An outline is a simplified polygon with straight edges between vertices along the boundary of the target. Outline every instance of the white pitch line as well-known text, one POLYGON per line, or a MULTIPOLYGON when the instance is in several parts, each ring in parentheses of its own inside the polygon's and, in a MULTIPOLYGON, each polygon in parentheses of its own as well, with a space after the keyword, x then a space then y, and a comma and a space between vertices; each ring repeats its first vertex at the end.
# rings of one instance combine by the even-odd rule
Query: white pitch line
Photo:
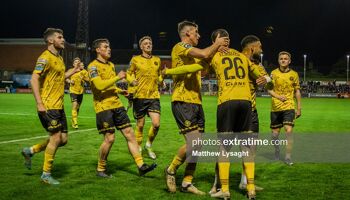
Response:
MULTIPOLYGON (((47 135, 45 136, 39 136, 28 138, 19 139, 15 140, 1 141, 0 140, 0 145, 3 144, 5 144, 17 142, 26 141, 36 139, 48 137, 47 135)), ((89 128, 91 129, 86 129, 80 130, 70 131, 69 134, 70 134, 78 132, 84 132, 94 130, 98 131, 97 130, 96 128, 89 128)), ((136 124, 135 122, 131 122, 131 124, 136 124)), ((149 122, 151 121, 147 121, 145 122, 149 122)))
MULTIPOLYGON (((26 141, 35 139, 44 138, 48 137, 48 135, 44 136, 38 136, 29 138, 25 138, 21 139, 13 140, 4 141, 0 142, 0 144, 5 144, 17 142, 26 141)), ((96 130, 96 128, 89 128, 91 129, 87 129, 72 131, 70 131, 69 134, 79 132, 84 132, 94 130, 96 130)))
MULTIPOLYGON (((37 116, 37 114, 23 113, 0 113, 0 115, 5 115, 20 116, 37 116)), ((79 118, 94 118, 96 117, 83 116, 79 116, 79 118)), ((67 116, 67 118, 71 118, 71 116, 67 116)))
POLYGON ((0 115, 21 115, 26 116, 33 115, 34 117, 34 114, 24 113, 0 113, 0 115))

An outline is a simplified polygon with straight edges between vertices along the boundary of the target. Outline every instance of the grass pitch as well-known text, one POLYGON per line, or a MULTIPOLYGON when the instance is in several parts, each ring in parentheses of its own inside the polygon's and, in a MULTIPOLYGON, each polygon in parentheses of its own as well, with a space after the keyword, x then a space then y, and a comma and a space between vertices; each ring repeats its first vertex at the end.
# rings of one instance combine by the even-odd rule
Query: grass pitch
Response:
MULTIPOLYGON (((62 183, 58 186, 51 186, 41 183, 40 178, 43 160, 43 153, 36 154, 33 158, 32 170, 27 170, 23 164, 23 158, 20 153, 23 147, 30 146, 44 139, 47 135, 41 125, 37 116, 34 98, 31 94, 0 94, 0 166, 2 170, 0 181, 0 199, 130 199, 211 199, 209 195, 205 196, 197 196, 183 193, 169 194, 166 190, 163 174, 164 169, 171 161, 179 146, 184 143, 183 137, 178 134, 178 129, 170 109, 170 96, 161 96, 161 102, 162 110, 160 131, 154 143, 154 149, 158 156, 157 163, 159 168, 143 177, 139 177, 133 160, 127 149, 126 142, 120 133, 116 133, 116 140, 109 156, 108 168, 113 175, 112 179, 107 180, 96 177, 95 172, 99 147, 102 141, 102 136, 97 133, 91 95, 85 95, 79 116, 79 131, 70 129, 68 145, 58 150, 54 164, 53 176, 62 183)), ((350 199, 349 191, 350 187, 350 163, 297 163, 293 166, 289 167, 280 162, 256 164, 256 183, 266 189, 256 195, 258 199, 350 199)), ((302 117, 296 121, 294 132, 301 134, 318 133, 329 133, 334 134, 349 133, 350 127, 350 101, 346 99, 302 99, 302 117)), ((214 163, 200 163, 197 167, 194 182, 199 189, 209 192, 214 176, 214 163)), ((216 97, 203 97, 203 105, 206 117, 206 132, 215 132, 216 117, 216 97)), ((270 134, 269 124, 270 98, 259 98, 257 102, 260 120, 260 126, 261 134, 270 134)), ((237 189, 240 180, 241 164, 237 163, 231 165, 230 189, 232 199, 246 199, 243 192, 237 189)), ((70 126, 70 111, 71 107, 68 94, 65 98, 65 110, 70 126)), ((177 177, 177 186, 181 183, 184 168, 180 167, 177 177)), ((145 155, 145 162, 149 163, 154 162, 145 155)), ((149 128, 150 124, 146 122, 145 131, 149 128)), ((127 101, 122 97, 125 106, 127 101)), ((147 134, 144 130, 144 141, 147 134)), ((328 150, 332 151, 331 145, 328 150)))

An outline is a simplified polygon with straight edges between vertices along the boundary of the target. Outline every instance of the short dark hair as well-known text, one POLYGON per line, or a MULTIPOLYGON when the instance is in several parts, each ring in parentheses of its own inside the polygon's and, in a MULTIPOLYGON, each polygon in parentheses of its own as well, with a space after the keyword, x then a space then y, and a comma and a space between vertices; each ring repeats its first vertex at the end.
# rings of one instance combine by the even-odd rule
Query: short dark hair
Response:
POLYGON ((141 46, 141 44, 143 41, 147 39, 151 41, 152 43, 152 38, 149 36, 143 36, 139 41, 139 46, 141 46))
POLYGON ((248 35, 244 37, 241 42, 241 48, 243 49, 247 47, 247 45, 251 44, 252 43, 260 41, 260 40, 257 36, 253 35, 248 35))
POLYGON ((211 35, 211 38, 212 42, 215 42, 216 39, 219 34, 220 34, 220 37, 229 37, 229 34, 227 30, 223 29, 217 29, 213 31, 211 35))
POLYGON ((95 51, 99 46, 100 48, 100 44, 103 43, 108 43, 109 44, 110 43, 108 39, 104 38, 99 38, 101 39, 97 39, 93 41, 92 46, 95 51))
POLYGON ((178 33, 181 37, 181 31, 187 26, 191 26, 197 28, 198 28, 198 25, 196 23, 185 20, 179 23, 178 24, 178 33))
POLYGON ((54 33, 58 33, 63 34, 63 30, 62 29, 54 28, 48 28, 44 31, 43 36, 45 43, 48 43, 48 37, 52 36, 54 33))

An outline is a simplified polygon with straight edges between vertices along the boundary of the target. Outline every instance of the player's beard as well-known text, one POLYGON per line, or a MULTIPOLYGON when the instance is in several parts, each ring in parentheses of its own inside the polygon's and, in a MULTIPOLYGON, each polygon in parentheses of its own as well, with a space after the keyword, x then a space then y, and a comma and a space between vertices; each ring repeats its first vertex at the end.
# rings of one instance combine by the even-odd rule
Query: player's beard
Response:
POLYGON ((59 51, 59 50, 63 50, 65 47, 64 43, 63 45, 58 43, 53 45, 55 46, 54 47, 59 51))

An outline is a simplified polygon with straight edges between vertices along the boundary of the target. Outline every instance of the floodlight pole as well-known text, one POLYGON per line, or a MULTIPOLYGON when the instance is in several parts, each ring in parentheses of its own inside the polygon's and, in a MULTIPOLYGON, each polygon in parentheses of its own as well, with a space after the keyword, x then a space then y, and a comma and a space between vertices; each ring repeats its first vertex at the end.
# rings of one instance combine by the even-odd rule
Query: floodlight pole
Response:
POLYGON ((349 79, 349 59, 350 55, 347 55, 347 76, 346 80, 348 83, 349 79))
POLYGON ((303 55, 304 59, 304 76, 303 80, 305 83, 306 79, 306 61, 307 55, 305 54, 303 55))

